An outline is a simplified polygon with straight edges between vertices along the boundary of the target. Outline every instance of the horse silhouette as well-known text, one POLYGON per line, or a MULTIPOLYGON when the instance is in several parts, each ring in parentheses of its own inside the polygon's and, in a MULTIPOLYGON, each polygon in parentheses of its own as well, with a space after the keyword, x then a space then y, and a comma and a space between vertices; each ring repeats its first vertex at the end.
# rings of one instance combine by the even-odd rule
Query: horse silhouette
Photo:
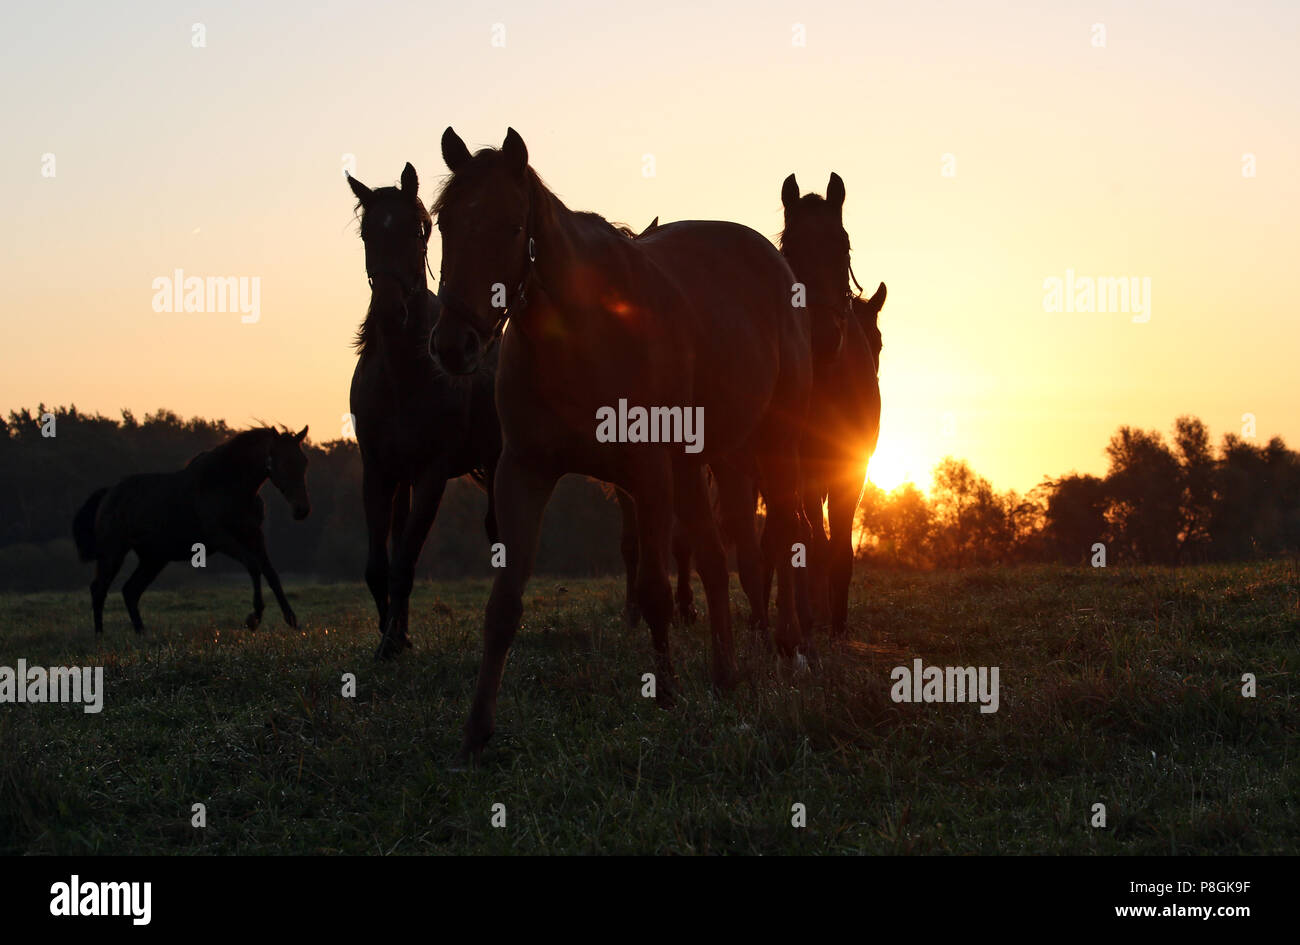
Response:
POLYGON ((785 180, 782 189, 785 224, 780 240, 781 250, 805 290, 811 328, 813 359, 813 380, 810 404, 799 449, 804 479, 801 491, 805 514, 812 527, 809 563, 812 611, 817 622, 829 621, 832 637, 845 633, 848 591, 853 567, 852 528, 865 483, 866 469, 878 442, 881 411, 878 365, 882 342, 877 320, 887 294, 884 282, 869 300, 851 292, 850 242, 842 221, 845 187, 839 174, 831 173, 825 198, 813 193, 801 195, 794 173, 785 180))
POLYGON ((488 508, 484 524, 489 544, 497 540, 493 478, 502 443, 494 401, 495 353, 489 354, 468 377, 444 373, 429 355, 429 338, 439 312, 438 298, 428 289, 425 274, 431 219, 419 198, 417 170, 407 162, 398 187, 370 188, 349 175, 348 182, 361 210, 361 231, 371 292, 369 308, 357 336, 358 360, 351 383, 350 401, 363 467, 363 499, 368 538, 365 578, 378 610, 380 641, 375 657, 388 658, 411 646, 408 634, 409 599, 417 561, 437 514, 448 480, 467 474, 487 490, 488 508), (391 534, 391 564, 387 545, 391 534))
POLYGON ((295 519, 301 520, 311 512, 305 477, 307 458, 301 447, 308 427, 296 434, 264 426, 240 433, 211 450, 198 454, 181 471, 130 475, 113 486, 95 490, 74 516, 73 534, 81 561, 96 560, 96 573, 90 586, 96 634, 103 631, 103 606, 109 588, 129 551, 137 553, 138 565, 121 590, 135 632, 144 632, 138 606, 141 595, 169 562, 193 559, 196 543, 202 545, 205 553, 221 552, 244 564, 253 582, 253 610, 245 620, 249 630, 258 627, 264 610, 260 578, 265 575, 287 624, 296 628, 298 623, 266 550, 263 529, 265 506, 258 492, 268 478, 291 505, 295 519))

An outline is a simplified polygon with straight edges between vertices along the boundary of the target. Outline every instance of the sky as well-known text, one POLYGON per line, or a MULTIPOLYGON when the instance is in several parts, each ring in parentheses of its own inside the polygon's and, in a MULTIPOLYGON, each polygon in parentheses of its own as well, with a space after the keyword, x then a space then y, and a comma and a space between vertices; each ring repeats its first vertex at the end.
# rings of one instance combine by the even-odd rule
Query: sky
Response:
POLYGON ((881 437, 871 476, 887 489, 908 478, 924 486, 943 455, 961 456, 999 489, 1029 490, 1046 476, 1105 470, 1104 445, 1121 423, 1168 431, 1180 413, 1200 415, 1217 439, 1253 415, 1260 440, 1276 434, 1300 446, 1295 362, 1300 334, 1293 294, 1300 233, 1300 6, 1296 3, 869 3, 774 2, 624 4, 503 1, 489 4, 371 3, 32 3, 8 6, 0 46, 0 187, 7 219, 0 231, 0 410, 66 403, 115 417, 121 409, 309 426, 316 442, 341 436, 355 354, 350 343, 369 296, 345 165, 370 187, 394 184, 407 160, 417 167, 426 204, 445 173, 438 138, 451 124, 472 148, 498 145, 511 125, 526 139, 532 165, 568 205, 640 228, 652 218, 737 220, 774 239, 782 225, 780 183, 793 171, 804 189, 823 193, 831 170, 843 176, 854 269, 868 292, 884 280, 881 437), (156 279, 183 273, 259 280, 259 314, 155 311, 156 279), (1071 278, 1136 280, 1142 311, 1050 304, 1050 288, 1071 278))

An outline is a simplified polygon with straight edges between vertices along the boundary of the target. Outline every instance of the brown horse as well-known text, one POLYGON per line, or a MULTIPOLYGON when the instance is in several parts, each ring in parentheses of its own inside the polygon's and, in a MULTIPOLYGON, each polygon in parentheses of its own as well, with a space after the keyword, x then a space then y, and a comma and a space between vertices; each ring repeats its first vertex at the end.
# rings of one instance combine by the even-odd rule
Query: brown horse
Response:
POLYGON ((378 611, 380 639, 376 658, 389 658, 409 647, 408 611, 416 564, 437 514, 448 480, 467 474, 487 489, 488 507, 484 524, 489 544, 497 541, 492 480, 501 441, 494 403, 495 363, 489 357, 471 377, 449 377, 429 357, 429 339, 438 311, 437 297, 426 287, 426 253, 433 222, 419 198, 417 170, 407 162, 397 187, 370 188, 351 176, 347 178, 361 212, 361 233, 372 300, 357 337, 358 356, 349 397, 363 466, 363 501, 369 542, 365 577, 378 611), (387 547, 391 535, 391 567, 387 547))
POLYGON ((93 493, 76 514, 72 530, 81 561, 96 560, 96 572, 91 587, 95 633, 103 632, 103 605, 110 585, 130 550, 137 554, 138 566, 121 590, 134 630, 144 632, 138 605, 141 596, 169 562, 191 560, 197 542, 209 552, 222 552, 244 564, 253 582, 254 609, 245 620, 249 629, 257 629, 264 610, 260 577, 265 576, 289 626, 297 628, 297 621, 267 552, 263 534, 264 504, 258 492, 268 478, 292 506, 295 519, 305 519, 311 508, 305 477, 307 459, 301 447, 308 428, 296 433, 261 427, 240 433, 214 449, 198 454, 182 471, 133 475, 93 493))
MULTIPOLYGON (((726 517, 741 537, 742 573, 759 580, 752 506, 734 471, 756 469, 768 501, 767 553, 785 549, 778 577, 782 591, 793 585, 789 549, 797 533, 798 439, 812 379, 807 321, 791 306, 794 276, 772 244, 755 231, 733 223, 692 221, 667 224, 631 241, 598 215, 570 211, 531 169, 524 140, 511 128, 501 148, 471 153, 450 127, 442 137, 442 153, 452 174, 434 205, 442 237, 441 314, 433 335, 433 352, 448 372, 474 371, 496 338, 501 337, 496 393, 504 443, 496 478, 497 517, 508 558, 494 582, 486 610, 484 653, 461 756, 476 757, 493 731, 497 697, 508 652, 522 617, 522 594, 535 555, 542 513, 559 476, 575 471, 622 486, 636 501, 639 548, 636 586, 640 608, 651 630, 660 704, 670 703, 675 686, 667 636, 673 603, 666 567, 675 511, 690 534, 706 594, 712 638, 711 676, 720 689, 736 679, 726 562, 706 496, 703 463, 715 470, 726 517), (609 441, 608 412, 625 407, 656 409, 672 443, 630 423, 609 441), (705 418, 704 436, 692 446, 685 430, 685 417, 705 418)), ((791 654, 800 643, 790 594, 783 594, 777 644, 791 654)))
POLYGON ((803 287, 811 322, 814 376, 808 419, 800 448, 804 476, 803 497, 805 514, 812 526, 809 565, 813 612, 823 621, 828 610, 832 636, 845 632, 848 591, 853 567, 852 530, 869 460, 877 445, 882 410, 877 368, 882 339, 876 320, 887 296, 884 282, 869 300, 853 295, 850 289, 850 243, 841 218, 846 189, 839 175, 831 173, 825 198, 812 193, 802 196, 793 173, 785 180, 782 190, 785 224, 780 247, 803 287), (828 505, 829 541, 824 526, 823 501, 828 505))

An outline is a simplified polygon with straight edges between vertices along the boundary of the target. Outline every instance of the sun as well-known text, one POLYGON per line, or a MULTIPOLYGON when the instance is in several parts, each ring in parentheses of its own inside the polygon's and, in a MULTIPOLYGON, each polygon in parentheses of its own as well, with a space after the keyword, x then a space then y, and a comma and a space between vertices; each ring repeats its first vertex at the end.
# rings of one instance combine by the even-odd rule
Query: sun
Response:
POLYGON ((867 480, 886 492, 890 492, 907 481, 917 482, 917 471, 914 464, 903 451, 890 449, 883 445, 872 457, 868 465, 867 480))

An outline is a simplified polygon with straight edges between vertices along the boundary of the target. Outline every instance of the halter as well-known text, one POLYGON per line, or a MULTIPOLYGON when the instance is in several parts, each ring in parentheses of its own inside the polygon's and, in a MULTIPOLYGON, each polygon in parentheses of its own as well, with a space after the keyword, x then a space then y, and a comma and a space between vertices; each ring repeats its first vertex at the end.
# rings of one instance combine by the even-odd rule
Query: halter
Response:
MULTIPOLYGON (((403 328, 408 323, 410 312, 409 303, 421 287, 415 282, 400 299, 403 310, 403 328)), ((424 251, 423 255, 424 267, 431 277, 433 276, 428 259, 428 238, 431 233, 426 234, 421 224, 420 231, 424 244, 424 251)), ((367 278, 369 287, 374 291, 374 275, 367 270, 367 278)), ((403 281, 395 274, 389 273, 383 273, 396 281, 400 289, 403 281)), ((427 285, 423 288, 427 290, 427 285)))
POLYGON ((530 236, 527 243, 527 262, 519 282, 494 326, 487 347, 489 348, 500 339, 504 331, 505 325, 512 313, 522 311, 527 302, 527 294, 528 284, 534 273, 534 266, 536 259, 536 247, 534 238, 530 236))
POLYGON ((848 268, 850 276, 860 295, 865 291, 863 287, 857 279, 854 273, 850 261, 848 268))

